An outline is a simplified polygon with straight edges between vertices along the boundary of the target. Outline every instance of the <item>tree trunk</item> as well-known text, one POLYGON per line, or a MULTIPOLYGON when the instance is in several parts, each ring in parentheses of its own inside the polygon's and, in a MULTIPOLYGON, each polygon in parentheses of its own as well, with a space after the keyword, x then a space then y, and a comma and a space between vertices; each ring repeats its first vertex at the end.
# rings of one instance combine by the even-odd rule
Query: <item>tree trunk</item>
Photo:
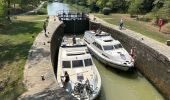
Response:
POLYGON ((14 1, 13 7, 14 5, 14 14, 16 14, 15 2, 14 1))
POLYGON ((10 16, 10 0, 7 0, 7 20, 10 21, 11 21, 10 16))
POLYGON ((15 8, 15 2, 13 6, 14 6, 14 10, 15 8))

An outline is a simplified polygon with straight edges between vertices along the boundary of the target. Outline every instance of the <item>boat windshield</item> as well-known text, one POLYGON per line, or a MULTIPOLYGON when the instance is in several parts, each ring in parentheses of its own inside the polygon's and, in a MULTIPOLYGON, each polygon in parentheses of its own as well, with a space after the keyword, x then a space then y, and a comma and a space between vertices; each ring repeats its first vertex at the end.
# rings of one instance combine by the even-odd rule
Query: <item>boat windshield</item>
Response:
POLYGON ((104 50, 113 50, 114 49, 113 45, 105 45, 107 46, 103 46, 104 50))
POLYGON ((62 64, 63 68, 71 68, 71 64, 70 61, 62 61, 62 64))
POLYGON ((74 68, 83 67, 83 60, 73 60, 72 63, 72 67, 74 68))
POLYGON ((91 66, 92 65, 92 61, 89 57, 89 59, 84 59, 85 65, 86 66, 91 66))
POLYGON ((120 44, 116 44, 115 46, 114 44, 115 49, 123 48, 124 47, 120 44))

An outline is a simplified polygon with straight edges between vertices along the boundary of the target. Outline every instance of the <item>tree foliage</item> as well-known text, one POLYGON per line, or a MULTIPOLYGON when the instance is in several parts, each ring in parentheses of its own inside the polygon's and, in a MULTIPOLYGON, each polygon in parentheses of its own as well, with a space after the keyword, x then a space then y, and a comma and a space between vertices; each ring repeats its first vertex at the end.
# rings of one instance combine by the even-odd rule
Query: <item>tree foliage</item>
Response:
POLYGON ((4 4, 2 0, 0 0, 0 19, 2 19, 4 15, 4 4))
POLYGON ((149 12, 153 9, 154 5, 154 0, 143 0, 140 11, 142 11, 140 12, 144 14, 149 12))
POLYGON ((156 11, 156 17, 162 18, 165 19, 170 20, 170 1, 168 0, 166 0, 163 5, 160 9, 156 11))
POLYGON ((112 4, 112 7, 111 7, 114 12, 127 12, 128 10, 128 6, 129 8, 130 1, 126 0, 112 0, 114 1, 111 0, 112 4))
POLYGON ((159 9, 162 7, 165 1, 166 0, 156 0, 152 3, 154 4, 154 9, 158 10, 159 9))
POLYGON ((129 7, 128 12, 132 15, 136 14, 137 15, 141 13, 140 8, 141 10, 141 5, 143 2, 143 0, 131 0, 130 6, 129 7))
POLYGON ((0 0, 0 19, 7 17, 5 18, 10 19, 10 17, 9 17, 11 13, 9 12, 13 12, 13 10, 17 9, 15 8, 15 4, 18 4, 21 9, 24 10, 22 9, 29 7, 27 6, 32 6, 32 8, 36 7, 40 2, 40 0, 0 0))

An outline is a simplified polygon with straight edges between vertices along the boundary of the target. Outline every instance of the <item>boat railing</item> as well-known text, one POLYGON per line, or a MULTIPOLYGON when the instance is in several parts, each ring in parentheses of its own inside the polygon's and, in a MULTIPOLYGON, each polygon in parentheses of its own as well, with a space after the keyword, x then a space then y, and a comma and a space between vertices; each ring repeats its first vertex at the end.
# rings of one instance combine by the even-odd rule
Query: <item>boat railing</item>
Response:
POLYGON ((91 85, 88 79, 84 82, 86 83, 79 82, 73 83, 75 84, 73 92, 75 95, 82 95, 83 91, 86 90, 87 94, 90 95, 94 93, 95 93, 93 89, 93 85, 91 85))
POLYGON ((63 44, 65 45, 61 45, 61 47, 66 48, 79 47, 86 47, 86 44, 80 45, 67 45, 63 44))
POLYGON ((85 20, 89 19, 89 14, 87 12, 83 12, 71 10, 61 10, 56 12, 58 17, 59 17, 60 20, 85 20))
POLYGON ((63 37, 61 47, 65 48, 70 47, 83 47, 87 45, 83 42, 83 40, 82 39, 73 37, 74 38, 71 38, 63 37))

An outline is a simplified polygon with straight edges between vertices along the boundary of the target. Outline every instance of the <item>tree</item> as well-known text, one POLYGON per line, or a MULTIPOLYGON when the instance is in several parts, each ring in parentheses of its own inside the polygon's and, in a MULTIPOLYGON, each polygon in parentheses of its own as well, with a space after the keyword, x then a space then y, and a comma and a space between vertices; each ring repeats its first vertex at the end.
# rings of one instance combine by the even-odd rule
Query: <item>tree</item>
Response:
POLYGON ((161 6, 162 8, 165 2, 165 0, 156 0, 152 3, 154 4, 154 9, 157 10, 161 8, 161 6))
POLYGON ((109 0, 106 4, 106 7, 112 8, 113 6, 113 1, 109 0))
POLYGON ((140 9, 141 13, 145 13, 144 14, 149 12, 153 9, 154 5, 154 1, 156 0, 144 0, 142 4, 140 9))
POLYGON ((3 19, 4 15, 4 2, 1 0, 0 1, 0 20, 3 19))
POLYGON ((98 1, 96 0, 87 0, 87 6, 89 6, 92 11, 98 12, 99 10, 99 8, 96 3, 98 1))
POLYGON ((106 8, 106 2, 107 4, 108 0, 97 0, 96 5, 97 3, 97 7, 98 5, 102 10, 105 6, 106 8))
POLYGON ((78 0, 78 4, 80 5, 87 6, 87 0, 78 0))
POLYGON ((130 0, 110 0, 112 3, 112 10, 115 12, 127 12, 129 6, 130 0))
POLYGON ((141 5, 143 2, 143 0, 131 0, 131 1, 128 11, 129 12, 131 16, 140 14, 141 13, 140 8, 141 10, 141 5))
POLYGON ((159 18, 157 17, 162 18, 168 20, 170 20, 170 1, 168 0, 164 2, 163 7, 159 9, 156 13, 156 17, 159 18))
POLYGON ((87 2, 89 6, 97 2, 95 1, 97 0, 87 0, 87 2))

